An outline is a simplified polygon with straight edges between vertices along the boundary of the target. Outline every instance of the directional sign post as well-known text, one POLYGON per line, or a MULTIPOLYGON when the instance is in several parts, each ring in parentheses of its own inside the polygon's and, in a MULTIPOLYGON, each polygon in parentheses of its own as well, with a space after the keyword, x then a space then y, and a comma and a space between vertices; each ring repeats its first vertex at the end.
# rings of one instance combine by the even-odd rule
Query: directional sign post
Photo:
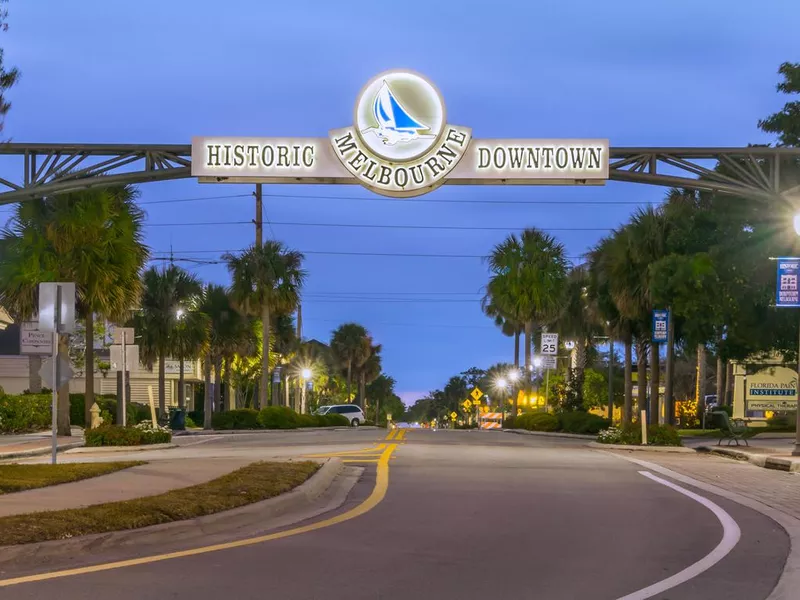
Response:
POLYGON ((73 374, 68 360, 59 356, 59 334, 72 333, 75 328, 75 302, 76 296, 74 283, 50 282, 41 282, 39 286, 39 317, 38 330, 44 332, 53 332, 52 341, 52 359, 46 362, 48 368, 42 373, 43 379, 50 382, 52 389, 52 404, 51 409, 52 431, 52 441, 51 462, 56 465, 57 459, 57 425, 58 389, 67 383, 73 374))
POLYGON ((128 357, 134 358, 135 353, 134 365, 138 368, 138 346, 134 346, 135 331, 133 328, 122 327, 113 329, 113 341, 116 346, 111 346, 111 360, 112 364, 120 365, 122 390, 121 388, 121 402, 118 408, 118 417, 123 426, 126 426, 127 406, 127 394, 126 373, 136 369, 128 367, 132 361, 128 357), (135 351, 129 353, 132 348, 135 351))

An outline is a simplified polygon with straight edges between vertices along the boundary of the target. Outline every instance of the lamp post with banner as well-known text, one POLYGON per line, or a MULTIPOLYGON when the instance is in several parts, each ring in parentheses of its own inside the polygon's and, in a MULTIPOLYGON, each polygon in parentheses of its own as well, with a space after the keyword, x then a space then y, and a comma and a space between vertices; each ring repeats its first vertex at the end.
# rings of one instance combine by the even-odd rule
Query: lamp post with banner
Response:
MULTIPOLYGON (((800 289, 798 283, 800 276, 800 257, 778 257, 777 259, 776 307, 800 307, 800 289)), ((794 450, 792 454, 800 457, 800 409, 800 373, 800 326, 798 332, 798 378, 795 388, 797 425, 794 450)), ((800 229, 795 222, 796 229, 800 229)))

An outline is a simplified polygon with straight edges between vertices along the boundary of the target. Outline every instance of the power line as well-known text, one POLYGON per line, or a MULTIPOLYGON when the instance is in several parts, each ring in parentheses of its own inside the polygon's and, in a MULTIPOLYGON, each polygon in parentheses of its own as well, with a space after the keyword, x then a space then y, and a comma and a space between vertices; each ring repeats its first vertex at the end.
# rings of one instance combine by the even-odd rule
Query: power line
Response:
MULTIPOLYGON (((472 329, 497 330, 497 327, 487 326, 454 324, 432 323, 434 324, 423 323, 403 323, 371 322, 369 327, 380 326, 413 327, 428 328, 466 329, 472 329)), ((304 318, 304 321, 321 322, 334 323, 341 324, 341 320, 333 319, 304 318)))
MULTIPOLYGON (((484 259, 488 255, 450 254, 428 253, 407 253, 399 252, 395 253, 385 252, 358 252, 336 251, 318 251, 300 250, 301 254, 308 255, 358 256, 379 257, 390 257, 437 258, 478 259, 484 259)), ((176 250, 173 254, 211 254, 222 255, 226 253, 235 253, 244 251, 244 249, 234 249, 232 250, 176 250)), ((579 260, 585 257, 582 255, 566 256, 566 258, 579 260)), ((224 262, 208 260, 208 264, 224 262)), ((155 252, 159 255, 168 254, 164 251, 155 252)), ((153 258, 160 261, 161 258, 153 258)))
MULTIPOLYGON (((292 222, 286 221, 273 221, 269 225, 308 227, 337 228, 399 229, 432 230, 479 231, 524 231, 524 226, 505 227, 469 226, 429 225, 385 224, 322 223, 292 222)), ((175 227, 198 226, 245 225, 252 225, 252 221, 207 221, 201 222, 151 223, 145 223, 150 227, 175 227)), ((540 228, 541 231, 551 232, 580 231, 586 232, 611 231, 612 227, 558 227, 554 228, 540 228)))

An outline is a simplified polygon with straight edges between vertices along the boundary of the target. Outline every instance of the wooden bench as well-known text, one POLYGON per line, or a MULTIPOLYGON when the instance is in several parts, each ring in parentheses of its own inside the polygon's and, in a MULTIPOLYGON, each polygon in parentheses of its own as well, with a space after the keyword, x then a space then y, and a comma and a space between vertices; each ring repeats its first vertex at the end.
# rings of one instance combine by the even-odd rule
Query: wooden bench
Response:
POLYGON ((722 434, 717 445, 720 446, 722 441, 727 439, 730 446, 733 441, 738 446, 740 440, 744 442, 746 446, 750 446, 744 435, 748 430, 746 419, 733 418, 729 417, 728 413, 723 411, 713 411, 712 416, 713 424, 720 429, 722 434))

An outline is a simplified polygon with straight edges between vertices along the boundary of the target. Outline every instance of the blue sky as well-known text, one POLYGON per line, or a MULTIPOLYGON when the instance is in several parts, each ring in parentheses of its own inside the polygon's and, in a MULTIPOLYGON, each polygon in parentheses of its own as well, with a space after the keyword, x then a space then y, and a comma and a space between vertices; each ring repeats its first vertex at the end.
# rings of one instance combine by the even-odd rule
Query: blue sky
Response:
MULTIPOLYGON (((9 96, 13 103, 4 134, 19 142, 188 143, 193 135, 326 136, 329 129, 350 126, 355 98, 362 85, 381 70, 408 67, 426 74, 443 92, 450 123, 472 127, 475 137, 608 137, 612 146, 735 146, 770 141, 756 127, 757 120, 780 108, 784 101, 775 91, 779 63, 798 60, 797 27, 800 5, 789 0, 766 3, 673 0, 669 3, 597 0, 458 2, 297 1, 292 2, 179 0, 121 3, 104 0, 9 0, 9 31, 0 37, 8 63, 19 66, 24 77, 9 96), (412 25, 396 20, 410 14, 412 25)), ((355 186, 265 186, 265 215, 272 222, 432 225, 496 228, 481 230, 345 229, 265 224, 265 232, 308 254, 306 264, 309 274, 304 305, 305 336, 326 340, 337 323, 353 320, 363 323, 383 346, 385 370, 396 379, 405 400, 412 401, 468 367, 513 359, 512 341, 496 331, 480 311, 478 300, 487 275, 481 258, 513 228, 533 226, 552 230, 576 260, 608 230, 625 221, 637 204, 661 200, 666 190, 657 187, 611 183, 601 188, 539 187, 446 187, 415 201, 383 199, 355 186), (359 252, 465 256, 461 258, 319 254, 315 252, 359 252)), ((147 242, 158 256, 173 248, 179 255, 215 259, 214 251, 243 249, 253 238, 251 225, 169 227, 162 224, 197 221, 245 221, 252 218, 252 201, 248 196, 158 203, 167 200, 248 194, 253 188, 179 181, 141 185, 141 200, 148 213, 147 242)), ((228 276, 222 265, 201 265, 192 269, 207 280, 225 284, 228 276)), ((5 161, 2 174, 21 179, 20 169, 5 161)))

